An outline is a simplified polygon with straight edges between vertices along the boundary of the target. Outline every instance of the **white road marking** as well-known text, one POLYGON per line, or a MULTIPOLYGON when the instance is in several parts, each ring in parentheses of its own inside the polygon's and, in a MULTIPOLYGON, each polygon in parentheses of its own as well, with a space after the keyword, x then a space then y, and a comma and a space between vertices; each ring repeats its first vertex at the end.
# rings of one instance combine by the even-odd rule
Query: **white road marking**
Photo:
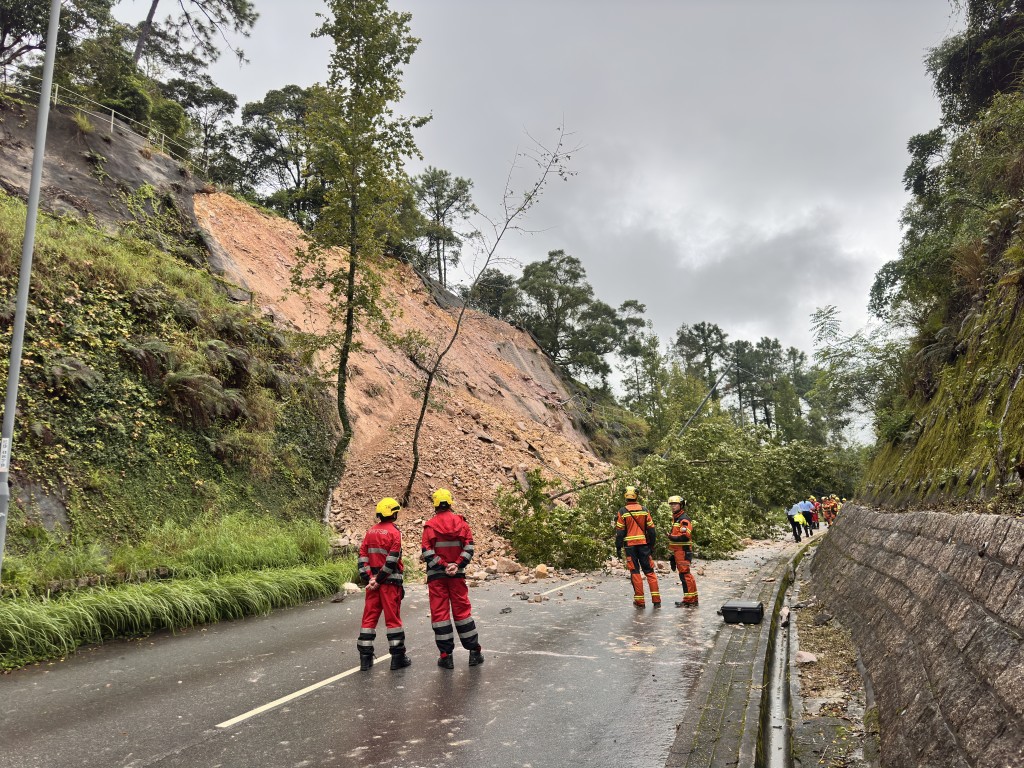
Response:
MULTIPOLYGON (((358 666, 285 696, 216 725, 217 728, 225 729, 301 697, 309 693, 353 674, 359 671, 358 666)), ((573 581, 553 588, 540 594, 547 595, 584 581, 589 577, 585 576, 573 581)), ((558 654, 542 654, 546 655, 560 655, 558 654)), ((590 659, 595 657, 580 657, 590 659)), ((540 655, 540 651, 534 653, 540 655)))
POLYGON ((576 580, 559 586, 542 593, 540 595, 544 596, 560 590, 564 589, 568 587, 579 583, 586 580, 588 577, 585 576, 576 580))
POLYGON ((355 667, 314 684, 233 718, 216 725, 217 728, 228 728, 250 718, 275 708, 355 673, 359 671, 359 667, 355 667))

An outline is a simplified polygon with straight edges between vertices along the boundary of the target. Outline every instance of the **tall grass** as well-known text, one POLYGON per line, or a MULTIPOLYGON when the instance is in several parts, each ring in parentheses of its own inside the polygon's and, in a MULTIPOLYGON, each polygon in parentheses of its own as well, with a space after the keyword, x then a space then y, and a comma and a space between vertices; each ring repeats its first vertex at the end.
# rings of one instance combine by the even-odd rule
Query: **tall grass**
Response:
POLYGON ((53 599, 16 598, 0 600, 0 668, 11 668, 35 661, 64 657, 81 645, 145 634, 161 629, 175 630, 225 619, 235 619, 301 603, 329 595, 355 576, 356 567, 352 559, 317 565, 231 574, 209 579, 198 578, 105 587, 65 594, 53 599))
POLYGON ((146 532, 139 542, 105 548, 97 543, 75 544, 53 537, 25 553, 11 555, 4 560, 4 589, 20 595, 45 594, 53 582, 66 582, 89 577, 119 577, 130 580, 158 569, 173 577, 198 578, 271 568, 278 569, 300 565, 317 566, 329 559, 331 552, 328 531, 320 522, 308 519, 285 521, 271 517, 239 513, 217 518, 203 517, 185 526, 171 520, 146 532))

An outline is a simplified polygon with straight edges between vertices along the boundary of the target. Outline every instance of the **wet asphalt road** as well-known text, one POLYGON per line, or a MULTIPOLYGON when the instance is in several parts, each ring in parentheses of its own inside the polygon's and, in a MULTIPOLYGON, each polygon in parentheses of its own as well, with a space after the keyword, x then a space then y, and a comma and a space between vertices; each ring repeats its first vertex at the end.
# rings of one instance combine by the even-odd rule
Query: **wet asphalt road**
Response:
MULTIPOLYGON (((83 651, 66 662, 27 669, 0 678, 0 768, 43 766, 345 766, 382 767, 595 765, 663 766, 706 652, 723 625, 714 610, 727 598, 739 595, 760 564, 783 553, 778 546, 771 550, 747 550, 738 560, 708 563, 699 584, 703 604, 695 611, 672 606, 683 593, 675 573, 661 577, 666 606, 658 612, 632 608, 628 580, 595 573, 576 583, 551 579, 524 587, 506 579, 470 590, 487 663, 468 669, 466 652, 458 647, 454 672, 436 668, 425 586, 410 586, 402 609, 413 667, 391 673, 385 656, 370 673, 353 672, 276 707, 223 727, 218 727, 257 708, 353 669, 358 663, 355 643, 362 607, 361 594, 338 604, 319 602, 257 618, 83 651), (531 605, 513 593, 550 592, 543 603, 531 605)), ((378 629, 378 653, 384 651, 383 627, 378 629)))

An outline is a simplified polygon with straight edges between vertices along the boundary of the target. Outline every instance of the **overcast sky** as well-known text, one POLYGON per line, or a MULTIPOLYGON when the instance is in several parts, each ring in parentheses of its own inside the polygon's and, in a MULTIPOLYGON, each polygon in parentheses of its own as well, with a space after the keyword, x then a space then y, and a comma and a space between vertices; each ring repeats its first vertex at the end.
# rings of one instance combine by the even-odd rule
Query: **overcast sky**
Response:
MULTIPOLYGON (((541 258, 559 247, 581 259, 599 298, 616 306, 628 298, 641 300, 662 339, 669 342, 682 322, 716 321, 735 339, 770 335, 810 351, 808 316, 818 305, 838 304, 850 330, 867 321, 866 302, 875 270, 898 252, 907 138, 937 125, 938 108, 922 62, 927 50, 960 26, 945 0, 393 0, 391 7, 412 12, 412 32, 423 40, 406 73, 405 114, 433 114, 433 120, 417 135, 425 162, 474 180, 475 201, 482 209, 496 213, 510 162, 528 133, 549 140, 562 122, 585 148, 572 161, 577 177, 551 187, 527 223, 537 234, 509 239, 501 255, 518 263, 541 258)), ((241 68, 227 56, 213 68, 214 79, 246 103, 290 82, 305 85, 325 79, 330 42, 310 39, 321 0, 254 0, 261 16, 244 48, 251 62, 241 68)), ((150 2, 124 3, 120 14, 143 16, 150 2)))

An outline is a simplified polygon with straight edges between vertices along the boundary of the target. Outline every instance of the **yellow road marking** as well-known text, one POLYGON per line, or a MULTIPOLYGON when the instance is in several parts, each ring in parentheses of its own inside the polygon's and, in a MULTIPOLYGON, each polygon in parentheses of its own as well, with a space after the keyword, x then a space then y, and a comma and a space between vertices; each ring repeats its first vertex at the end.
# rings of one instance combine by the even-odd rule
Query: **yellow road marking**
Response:
POLYGON ((275 708, 355 673, 359 671, 359 667, 355 667, 314 684, 245 713, 216 725, 217 728, 228 728, 241 722, 275 708))

